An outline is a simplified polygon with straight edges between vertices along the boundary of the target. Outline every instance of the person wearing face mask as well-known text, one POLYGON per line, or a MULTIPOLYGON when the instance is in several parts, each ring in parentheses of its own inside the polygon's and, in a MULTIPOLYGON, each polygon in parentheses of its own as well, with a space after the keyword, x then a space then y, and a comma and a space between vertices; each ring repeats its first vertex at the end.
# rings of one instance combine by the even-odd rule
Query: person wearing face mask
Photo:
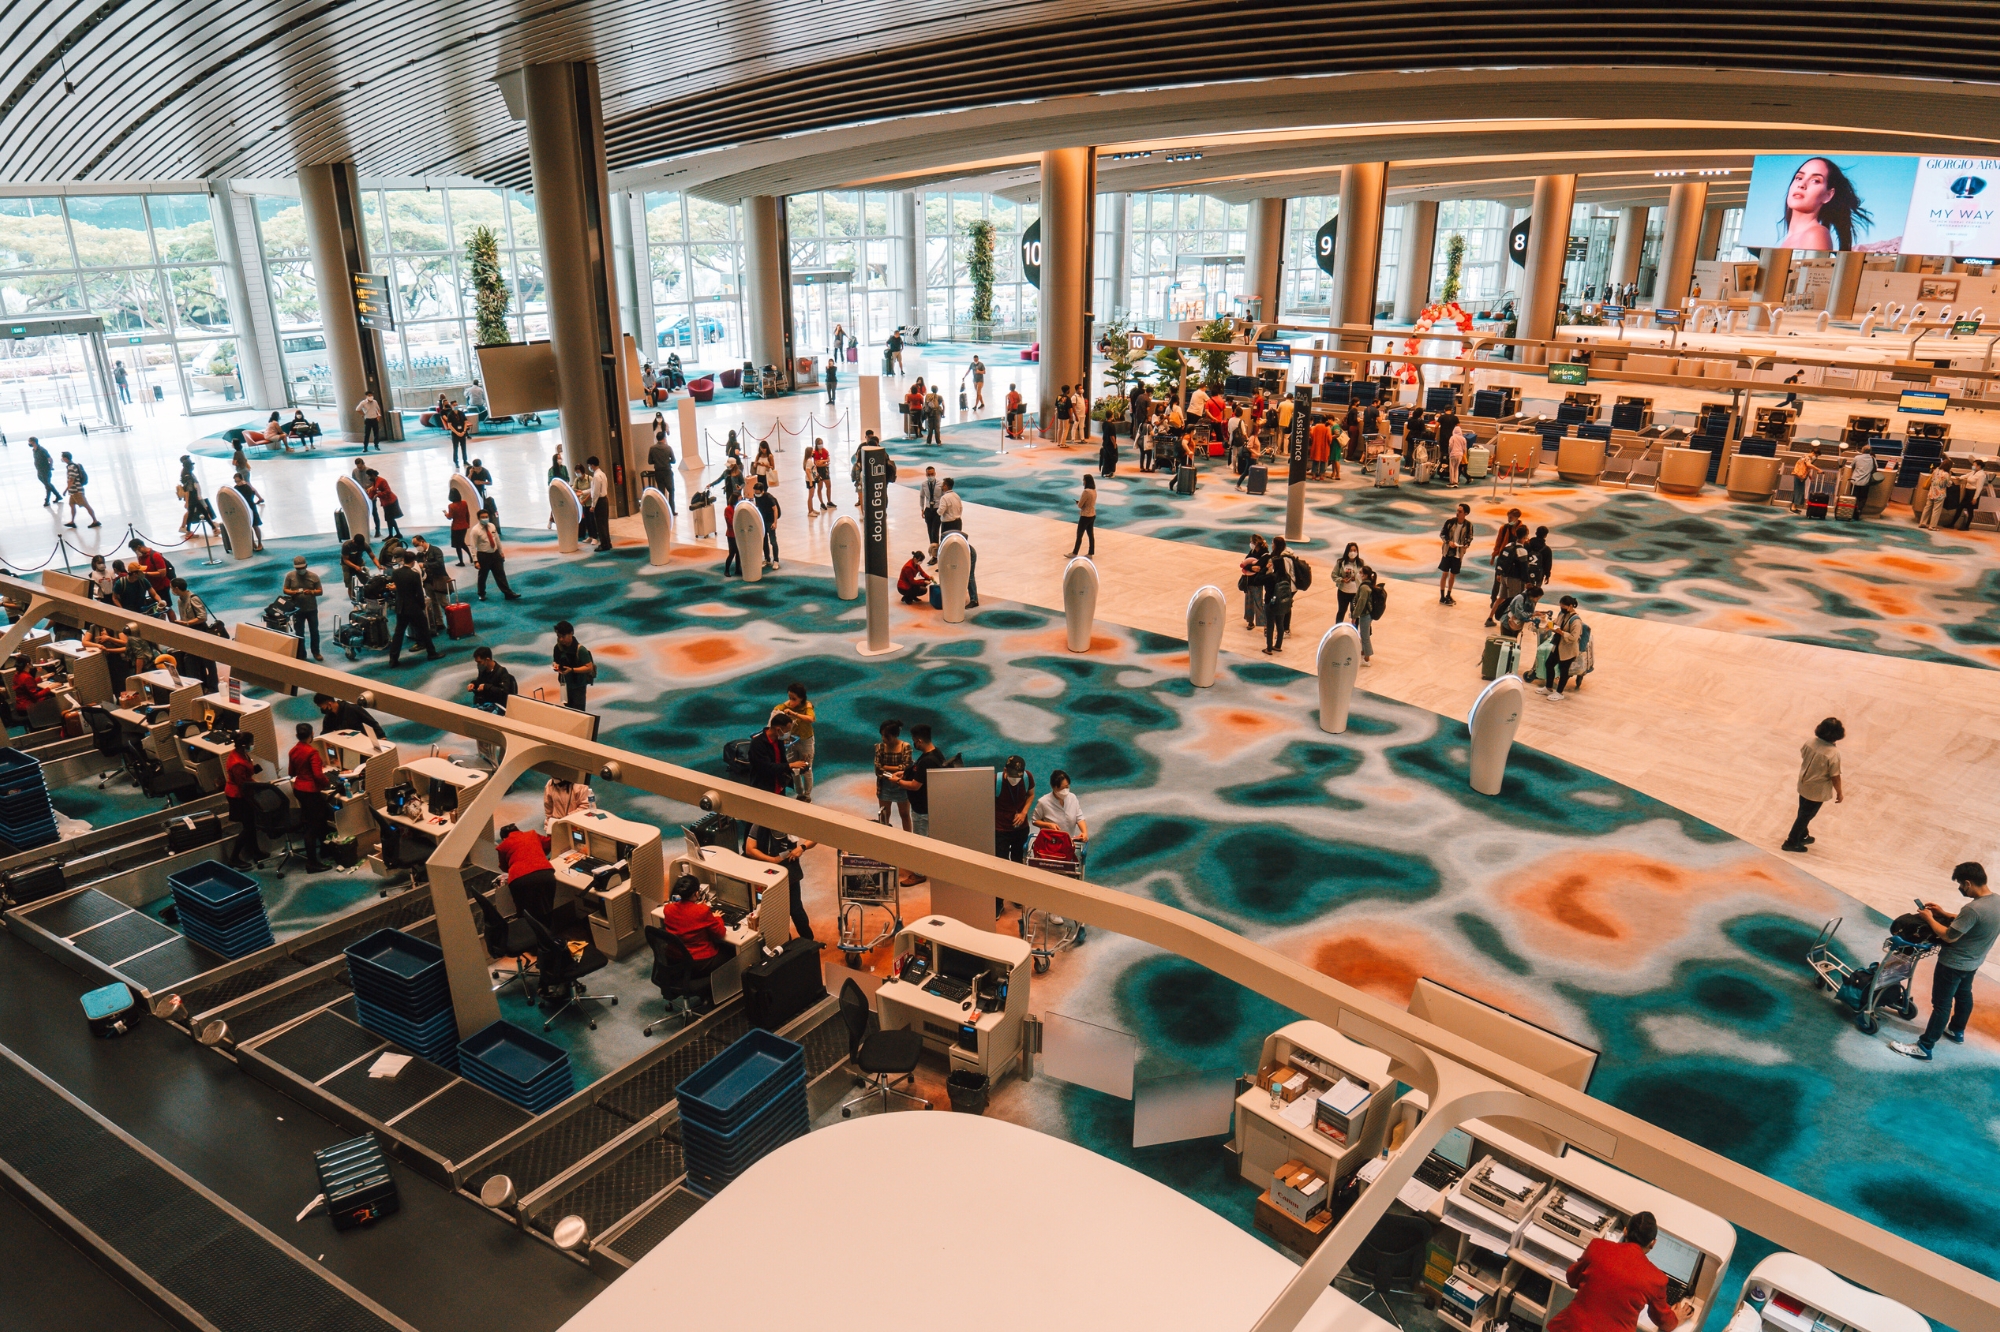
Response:
POLYGON ((1362 570, 1364 566, 1357 543, 1349 542, 1334 569, 1337 594, 1337 608, 1336 623, 1347 620, 1353 603, 1360 586, 1362 570))
POLYGON ((1006 759, 996 791, 995 816, 995 856, 1019 863, 1025 860, 1027 844, 1033 829, 1029 818, 1036 788, 1034 779, 1021 756, 1013 755, 1006 759))

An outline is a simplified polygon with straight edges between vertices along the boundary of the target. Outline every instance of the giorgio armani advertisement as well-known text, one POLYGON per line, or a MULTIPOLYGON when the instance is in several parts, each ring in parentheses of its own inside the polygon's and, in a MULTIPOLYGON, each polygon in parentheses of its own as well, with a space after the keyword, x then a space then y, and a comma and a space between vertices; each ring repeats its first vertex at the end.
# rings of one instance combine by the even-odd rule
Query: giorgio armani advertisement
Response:
POLYGON ((1904 230, 1903 250, 1915 254, 1962 257, 2000 257, 2000 158, 1921 157, 1916 160, 1915 184, 1904 230))

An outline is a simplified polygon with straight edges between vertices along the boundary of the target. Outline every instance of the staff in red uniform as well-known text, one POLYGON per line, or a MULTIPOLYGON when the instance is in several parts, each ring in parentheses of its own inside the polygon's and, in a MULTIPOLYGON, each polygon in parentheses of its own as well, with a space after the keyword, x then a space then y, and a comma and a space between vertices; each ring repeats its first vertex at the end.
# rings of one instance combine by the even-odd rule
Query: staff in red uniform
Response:
POLYGON ((1668 1277, 1645 1256, 1658 1238, 1656 1218, 1648 1211, 1632 1216, 1622 1242, 1593 1238, 1580 1258, 1566 1271, 1565 1282, 1577 1292, 1575 1298, 1547 1324, 1547 1332, 1635 1332, 1641 1307, 1648 1309, 1659 1332, 1671 1332, 1693 1313, 1693 1302, 1687 1299, 1671 1307, 1666 1302, 1668 1277))
POLYGON ((255 739, 249 731, 237 731, 231 753, 223 759, 224 791, 231 819, 240 829, 230 863, 235 869, 255 868, 259 847, 251 795, 255 782, 255 761, 249 756, 255 739))
POLYGON ((496 849, 507 876, 509 889, 517 911, 530 915, 547 924, 553 909, 557 883, 549 856, 550 843, 548 838, 528 830, 509 825, 502 830, 496 849))
POLYGON ((300 831, 305 844, 308 872, 323 872, 326 868, 321 855, 327 822, 326 777, 323 752, 315 742, 312 725, 300 722, 295 729, 296 743, 288 754, 287 766, 300 811, 300 831))
POLYGON ((712 906, 701 899, 701 883, 694 875, 682 875, 676 882, 669 901, 662 908, 662 928, 682 942, 692 960, 695 976, 706 976, 727 961, 731 953, 726 940, 726 921, 712 906))

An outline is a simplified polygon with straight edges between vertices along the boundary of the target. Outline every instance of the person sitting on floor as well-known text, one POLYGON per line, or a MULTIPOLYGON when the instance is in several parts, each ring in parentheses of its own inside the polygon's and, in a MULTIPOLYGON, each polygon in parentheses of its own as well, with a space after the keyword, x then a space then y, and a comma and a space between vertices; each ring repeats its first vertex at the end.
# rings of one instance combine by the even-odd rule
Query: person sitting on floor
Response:
POLYGON ((932 580, 923 567, 924 551, 913 551, 910 559, 898 574, 897 589, 903 604, 915 604, 927 598, 932 580))

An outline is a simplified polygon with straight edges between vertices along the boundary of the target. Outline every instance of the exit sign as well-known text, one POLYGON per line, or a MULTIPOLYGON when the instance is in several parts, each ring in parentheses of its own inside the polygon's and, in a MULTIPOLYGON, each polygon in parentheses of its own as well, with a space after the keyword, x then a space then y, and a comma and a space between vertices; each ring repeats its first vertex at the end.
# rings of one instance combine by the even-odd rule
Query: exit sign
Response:
POLYGON ((28 329, 26 325, 14 325, 9 328, 10 336, 16 339, 24 339, 28 334, 28 329))

